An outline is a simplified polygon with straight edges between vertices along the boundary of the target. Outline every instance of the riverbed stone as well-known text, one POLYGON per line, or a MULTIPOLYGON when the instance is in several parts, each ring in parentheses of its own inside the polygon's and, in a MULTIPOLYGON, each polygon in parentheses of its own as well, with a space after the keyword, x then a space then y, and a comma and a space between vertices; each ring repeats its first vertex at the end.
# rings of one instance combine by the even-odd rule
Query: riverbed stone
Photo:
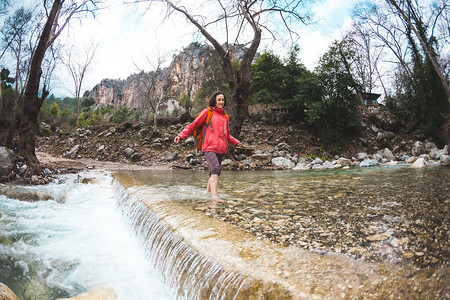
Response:
POLYGON ((73 146, 66 154, 65 156, 73 159, 77 157, 77 155, 81 148, 80 144, 76 144, 78 145, 73 146))
POLYGON ((341 158, 338 159, 337 163, 339 164, 343 167, 350 166, 352 165, 352 161, 349 159, 341 157, 341 158))
POLYGON ((379 165, 378 161, 374 159, 366 159, 362 161, 359 165, 361 167, 370 167, 379 165))
POLYGON ((272 154, 268 153, 260 153, 256 154, 256 153, 249 158, 257 164, 263 165, 267 165, 271 163, 272 158, 272 154))
POLYGON ((298 163, 297 164, 293 169, 293 170, 298 171, 305 171, 311 169, 311 165, 309 164, 307 164, 303 161, 302 161, 298 163))
POLYGON ((391 161, 395 159, 395 157, 392 152, 387 148, 385 148, 383 149, 379 151, 378 150, 378 154, 382 156, 382 157, 388 159, 386 160, 391 161))
POLYGON ((230 166, 231 164, 232 166, 233 161, 230 159, 224 159, 221 164, 221 166, 226 167, 230 166))
POLYGON ((323 163, 322 159, 318 158, 315 158, 312 163, 313 167, 314 165, 318 165, 323 164, 323 163))
POLYGON ((412 167, 415 168, 423 168, 428 166, 429 165, 424 158, 419 158, 413 163, 412 167))
POLYGON ((368 157, 367 153, 363 152, 359 153, 357 155, 357 160, 364 161, 362 160, 368 159, 368 157))
POLYGON ((291 169, 295 167, 295 163, 288 159, 283 157, 276 157, 272 159, 272 165, 286 169, 291 169))
POLYGON ((129 147, 127 147, 124 151, 124 155, 129 158, 133 155, 135 151, 133 149, 129 147))
POLYGON ((411 150, 411 152, 413 156, 418 156, 425 153, 426 151, 425 147, 422 142, 418 141, 417 140, 411 150))
POLYGON ((415 156, 411 156, 413 157, 409 157, 404 161, 409 164, 412 164, 419 158, 415 156))
POLYGON ((167 154, 166 159, 169 162, 175 161, 177 159, 179 152, 177 151, 173 151, 175 152, 171 152, 167 154))
POLYGON ((3 300, 20 300, 20 299, 9 287, 4 284, 0 282, 0 299, 3 300))
POLYGON ((0 147, 0 177, 1 177, 9 175, 14 166, 14 153, 9 149, 4 147, 0 147))
POLYGON ((444 166, 450 166, 450 156, 448 155, 442 155, 440 158, 440 163, 444 166))

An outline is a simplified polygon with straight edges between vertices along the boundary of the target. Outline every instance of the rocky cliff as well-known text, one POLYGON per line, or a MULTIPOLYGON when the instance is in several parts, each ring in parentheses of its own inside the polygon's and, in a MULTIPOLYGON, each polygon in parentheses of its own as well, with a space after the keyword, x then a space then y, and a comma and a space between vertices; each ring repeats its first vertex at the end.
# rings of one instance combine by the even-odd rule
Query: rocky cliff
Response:
POLYGON ((150 104, 148 99, 157 95, 164 96, 166 106, 171 103, 174 106, 174 100, 179 100, 181 96, 185 94, 189 96, 192 100, 201 86, 208 78, 207 74, 208 64, 213 50, 208 46, 194 43, 186 47, 182 52, 175 56, 170 66, 159 71, 143 72, 137 74, 133 74, 124 80, 116 79, 104 79, 90 91, 90 96, 94 98, 97 103, 114 106, 125 106, 140 109, 148 109, 150 104))

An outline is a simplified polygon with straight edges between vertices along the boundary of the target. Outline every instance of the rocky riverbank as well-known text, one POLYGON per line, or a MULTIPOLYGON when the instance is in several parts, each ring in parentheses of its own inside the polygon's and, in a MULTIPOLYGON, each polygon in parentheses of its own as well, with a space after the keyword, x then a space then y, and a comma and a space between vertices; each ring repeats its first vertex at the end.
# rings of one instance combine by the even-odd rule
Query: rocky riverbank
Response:
MULTIPOLYGON (((407 163, 417 167, 425 167, 430 164, 450 165, 448 146, 440 149, 433 143, 423 139, 420 132, 409 134, 400 134, 389 131, 392 125, 388 118, 376 117, 366 117, 362 124, 360 136, 348 141, 345 151, 325 146, 319 137, 313 135, 301 124, 290 125, 263 117, 250 120, 243 125, 240 141, 249 149, 236 149, 233 159, 224 159, 223 168, 238 170, 280 169, 301 171, 308 170, 377 166, 383 164, 407 163)), ((195 149, 193 138, 188 138, 179 145, 173 144, 173 138, 188 124, 176 119, 163 121, 156 130, 150 123, 140 122, 94 126, 68 131, 41 124, 41 132, 42 136, 38 137, 37 150, 41 157, 50 156, 61 159, 59 162, 50 162, 40 159, 43 164, 28 166, 21 157, 16 157, 11 165, 11 155, 4 149, 0 154, 4 161, 0 176, 3 182, 8 181, 31 184, 45 184, 52 180, 55 174, 74 172, 88 168, 112 168, 115 163, 124 164, 119 168, 165 168, 204 169, 208 167, 203 155, 195 149)))

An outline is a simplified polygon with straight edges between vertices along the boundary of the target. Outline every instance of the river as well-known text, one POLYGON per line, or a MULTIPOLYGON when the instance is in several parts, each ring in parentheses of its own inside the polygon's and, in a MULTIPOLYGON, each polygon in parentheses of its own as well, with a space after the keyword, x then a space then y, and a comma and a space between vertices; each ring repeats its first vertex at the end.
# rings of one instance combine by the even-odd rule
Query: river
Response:
MULTIPOLYGON (((346 169, 344 170, 299 172, 283 171, 224 172, 221 176, 221 196, 228 201, 212 213, 208 208, 209 200, 203 193, 207 172, 181 171, 129 171, 121 172, 150 189, 149 197, 176 203, 187 210, 199 211, 210 217, 239 227, 259 240, 267 240, 278 245, 293 246, 321 254, 343 255, 361 262, 391 264, 397 266, 410 266, 419 270, 443 270, 445 279, 449 267, 450 169, 440 167, 413 169, 406 166, 346 169)), ((96 286, 106 287, 114 291, 119 299, 175 299, 174 284, 170 283, 147 252, 149 248, 136 233, 130 223, 131 218, 117 193, 117 184, 110 173, 92 172, 80 174, 89 184, 80 183, 77 175, 62 176, 56 182, 44 187, 37 187, 55 195, 55 200, 29 203, 0 196, 0 281, 6 284, 22 298, 29 293, 42 293, 42 299, 73 296, 96 286)))

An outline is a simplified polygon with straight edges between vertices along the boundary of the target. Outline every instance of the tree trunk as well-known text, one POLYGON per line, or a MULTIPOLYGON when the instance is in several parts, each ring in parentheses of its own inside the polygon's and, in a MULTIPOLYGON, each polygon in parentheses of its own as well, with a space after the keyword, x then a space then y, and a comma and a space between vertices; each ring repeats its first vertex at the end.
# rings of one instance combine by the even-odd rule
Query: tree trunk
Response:
MULTIPOLYGON (((419 32, 417 27, 415 27, 411 20, 401 8, 396 1, 392 0, 388 0, 395 8, 401 15, 403 19, 407 22, 409 27, 414 33, 419 40, 421 45, 427 56, 431 62, 443 86, 446 93, 448 102, 450 103, 450 87, 433 54, 433 50, 431 45, 425 40, 423 32, 419 32)), ((416 20, 418 25, 420 20, 416 20)))
POLYGON ((58 12, 61 8, 62 5, 61 0, 55 0, 45 25, 43 29, 37 46, 31 60, 28 81, 26 86, 22 108, 22 118, 18 129, 19 133, 18 150, 21 155, 25 158, 28 163, 39 163, 35 153, 35 140, 37 121, 39 112, 45 98, 48 94, 44 86, 43 92, 41 98, 38 97, 40 82, 40 78, 42 73, 41 66, 51 38, 51 31, 55 21, 58 12))
POLYGON ((7 141, 7 146, 12 146, 14 145, 13 140, 14 142, 14 137, 16 125, 16 115, 17 111, 18 103, 20 99, 20 95, 16 94, 16 97, 14 101, 13 106, 11 113, 11 121, 9 133, 7 141))
MULTIPOLYGON (((2 118, 3 108, 3 90, 2 83, 0 80, 0 120, 5 120, 2 118)), ((1 123, 0 121, 0 124, 1 125, 4 125, 2 124, 1 123)))

